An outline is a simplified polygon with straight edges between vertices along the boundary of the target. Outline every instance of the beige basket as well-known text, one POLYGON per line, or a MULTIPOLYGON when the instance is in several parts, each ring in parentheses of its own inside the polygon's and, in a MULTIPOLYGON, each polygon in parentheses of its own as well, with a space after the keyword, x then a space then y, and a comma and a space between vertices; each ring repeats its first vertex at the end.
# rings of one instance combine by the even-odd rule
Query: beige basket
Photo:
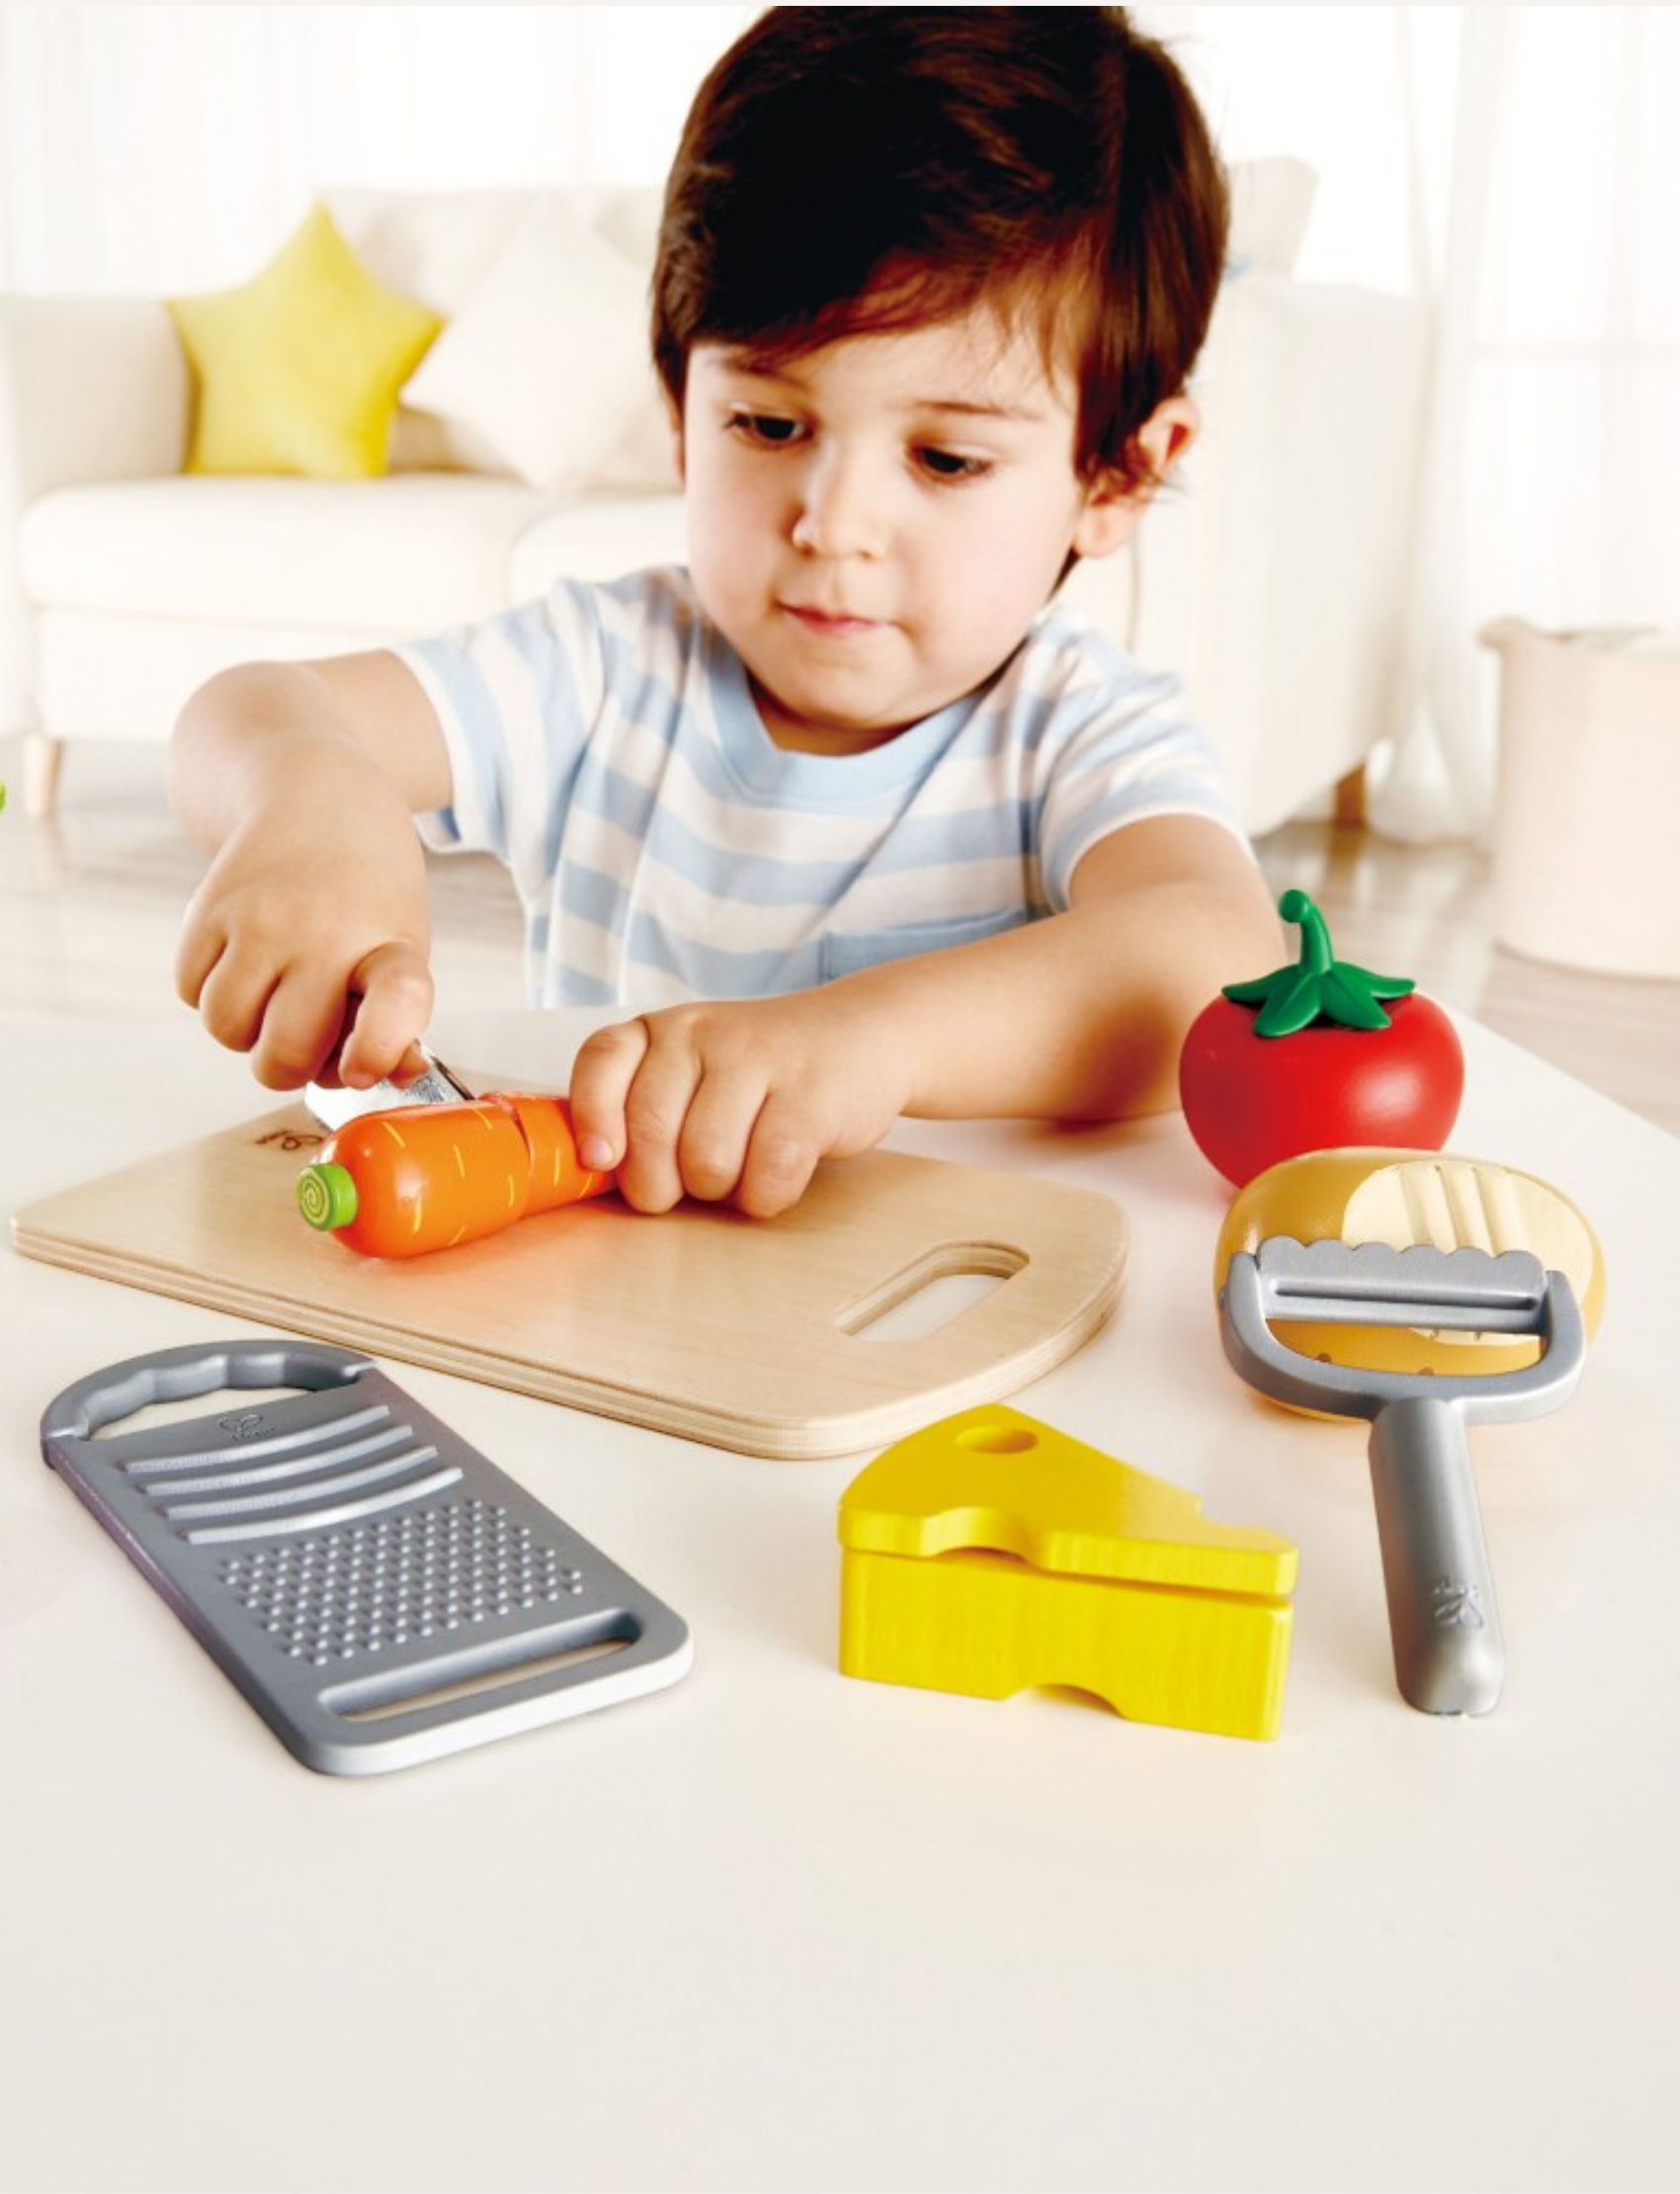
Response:
POLYGON ((1543 633, 1513 618, 1487 626, 1478 637, 1501 656, 1499 762, 1493 844, 1495 934, 1512 951, 1548 962, 1621 975, 1680 979, 1680 638, 1637 632, 1543 633))

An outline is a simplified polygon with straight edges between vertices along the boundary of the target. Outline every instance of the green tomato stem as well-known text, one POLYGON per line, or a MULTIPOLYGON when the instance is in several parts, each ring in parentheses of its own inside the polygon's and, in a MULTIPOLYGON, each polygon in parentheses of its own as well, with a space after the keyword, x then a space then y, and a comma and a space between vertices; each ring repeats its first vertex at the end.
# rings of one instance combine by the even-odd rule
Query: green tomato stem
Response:
POLYGON ((1257 978, 1224 986, 1223 995, 1231 1001, 1257 1007, 1255 1034, 1264 1039, 1286 1037, 1322 1024, 1373 1031, 1386 1030, 1391 1021, 1380 1001, 1404 997, 1415 987, 1409 978, 1386 976, 1335 958, 1327 924, 1308 894, 1292 887, 1279 899, 1279 911, 1285 920, 1300 926, 1302 933, 1298 961, 1257 978))
POLYGON ((1334 965, 1334 954, 1325 918, 1310 897, 1303 891, 1293 887, 1285 892, 1279 903, 1279 911, 1286 921, 1300 925, 1302 932, 1299 950, 1299 965, 1321 976, 1334 965))

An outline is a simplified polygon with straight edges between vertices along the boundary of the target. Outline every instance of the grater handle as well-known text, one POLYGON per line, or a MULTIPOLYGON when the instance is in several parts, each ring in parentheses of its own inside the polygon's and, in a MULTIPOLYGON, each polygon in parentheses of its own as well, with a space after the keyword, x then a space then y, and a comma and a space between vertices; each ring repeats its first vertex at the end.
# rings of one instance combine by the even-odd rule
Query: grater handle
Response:
POLYGON ((1485 1714, 1497 1704, 1504 1676, 1504 1652, 1485 1539, 1462 1413, 1450 1400, 1411 1395, 1389 1402, 1374 1417, 1369 1453, 1396 1676, 1401 1693, 1413 1707, 1431 1714, 1485 1714))
MULTIPOLYGON (((361 1724, 353 1710, 379 1696, 377 1688, 351 1683, 328 1687, 312 1698, 298 1697, 269 1718, 276 1732, 299 1760, 318 1772, 357 1776, 380 1773, 453 1753, 501 1736, 516 1734, 668 1687, 688 1673, 695 1655, 687 1622, 627 1577, 628 1595, 623 1605, 558 1632, 554 1662, 523 1676, 518 1659, 491 1659, 483 1668, 484 1688, 459 1697, 439 1696, 407 1705, 394 1697, 384 1718, 361 1724), (587 1657, 593 1647, 614 1646, 600 1658, 587 1657)), ((237 1670, 228 1671, 246 1689, 237 1670)), ((438 1670, 441 1683, 452 1671, 438 1670)))
POLYGON ((151 1404, 189 1399, 218 1391, 293 1388, 315 1391, 351 1384, 371 1368, 371 1359, 356 1352, 295 1339, 189 1345, 136 1357, 97 1372, 61 1392, 49 1405, 42 1420, 42 1441, 49 1462, 54 1451, 72 1445, 151 1404))

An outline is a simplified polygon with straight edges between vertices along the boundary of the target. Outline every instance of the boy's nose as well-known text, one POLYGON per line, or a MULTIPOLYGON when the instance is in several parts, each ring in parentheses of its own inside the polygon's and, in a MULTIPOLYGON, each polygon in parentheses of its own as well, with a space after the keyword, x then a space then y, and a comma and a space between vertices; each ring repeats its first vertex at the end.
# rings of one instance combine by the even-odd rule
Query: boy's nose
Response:
POLYGON ((829 557, 880 555, 885 540, 884 508, 878 484, 872 485, 867 466, 832 453, 813 462, 801 483, 801 491, 792 530, 793 546, 808 554, 829 557))

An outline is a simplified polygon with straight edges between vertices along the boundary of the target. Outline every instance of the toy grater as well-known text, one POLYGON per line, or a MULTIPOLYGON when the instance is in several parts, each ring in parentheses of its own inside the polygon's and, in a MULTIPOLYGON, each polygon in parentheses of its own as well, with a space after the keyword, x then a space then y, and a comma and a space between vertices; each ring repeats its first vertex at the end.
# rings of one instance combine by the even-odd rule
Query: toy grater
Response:
POLYGON ((42 1450, 289 1748, 310 1768, 357 1776, 393 1770, 669 1686, 688 1671, 693 1650, 685 1622, 357 1353, 291 1339, 187 1347, 136 1358, 94 1374, 59 1394, 42 1417, 42 1450), (101 1438, 93 1436, 149 1405, 228 1392, 251 1393, 251 1404, 101 1438), (259 1390, 299 1389, 273 1400, 259 1390))
POLYGON ((1450 1250, 1273 1236, 1231 1258, 1221 1295, 1221 1328, 1226 1357, 1245 1380, 1275 1400, 1314 1412, 1370 1420, 1369 1454, 1397 1683, 1409 1705, 1434 1714, 1485 1714, 1497 1704, 1505 1670, 1504 1650, 1466 1430, 1470 1422, 1524 1419, 1551 1410, 1569 1398, 1583 1368, 1586 1340, 1583 1316, 1568 1279, 1526 1251, 1450 1250), (1400 1326, 1537 1339, 1541 1354, 1520 1370, 1461 1375, 1372 1370, 1306 1357, 1284 1344, 1271 1329, 1274 1322, 1400 1326))

